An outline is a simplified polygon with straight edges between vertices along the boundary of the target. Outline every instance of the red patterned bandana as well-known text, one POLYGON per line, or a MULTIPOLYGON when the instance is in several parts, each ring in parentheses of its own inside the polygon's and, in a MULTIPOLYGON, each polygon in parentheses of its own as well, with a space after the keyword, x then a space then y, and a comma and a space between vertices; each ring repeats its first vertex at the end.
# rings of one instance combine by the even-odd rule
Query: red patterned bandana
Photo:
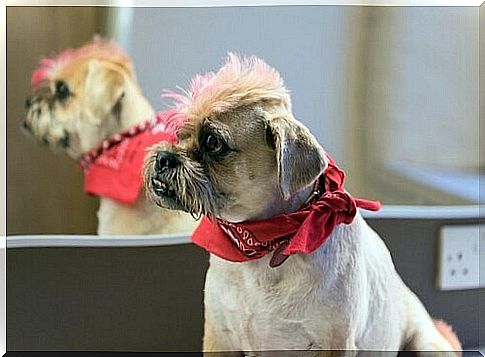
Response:
POLYGON ((214 220, 204 217, 192 236, 192 241, 214 255, 233 262, 243 262, 260 258, 274 251, 270 264, 271 267, 276 267, 282 264, 290 255, 300 253, 309 254, 324 244, 336 226, 341 223, 348 224, 353 221, 358 207, 368 210, 376 211, 380 209, 380 202, 353 198, 344 188, 345 174, 338 167, 331 157, 327 154, 329 163, 327 168, 317 181, 314 196, 307 205, 298 211, 269 218, 263 220, 232 223, 218 219, 214 220))
POLYGON ((107 139, 98 147, 82 155, 79 165, 83 169, 85 178, 84 187, 86 193, 109 198, 125 204, 133 204, 139 195, 142 185, 142 167, 148 148, 162 141, 175 142, 176 138, 175 131, 178 123, 183 121, 178 112, 172 110, 158 113, 156 117, 140 123, 124 132, 107 139))

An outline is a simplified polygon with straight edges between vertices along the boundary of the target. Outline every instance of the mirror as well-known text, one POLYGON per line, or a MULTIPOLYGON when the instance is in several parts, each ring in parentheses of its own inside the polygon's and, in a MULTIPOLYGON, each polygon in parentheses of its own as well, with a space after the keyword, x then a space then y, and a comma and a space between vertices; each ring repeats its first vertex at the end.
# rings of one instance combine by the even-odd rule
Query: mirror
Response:
POLYGON ((347 173, 347 189, 356 196, 380 200, 385 205, 476 205, 479 201, 479 180, 485 173, 484 150, 479 139, 481 127, 479 90, 480 80, 479 43, 485 36, 479 36, 479 18, 483 19, 483 11, 476 7, 261 6, 255 7, 167 8, 23 7, 7 9, 7 188, 7 234, 46 233, 95 233, 97 199, 83 195, 81 174, 76 169, 76 163, 63 156, 55 155, 20 133, 19 126, 24 114, 23 103, 29 92, 30 77, 40 58, 86 42, 96 33, 114 38, 132 58, 137 77, 145 96, 157 111, 168 105, 159 98, 164 88, 186 87, 194 74, 217 69, 228 51, 260 56, 280 71, 291 92, 295 116, 311 129, 321 143, 347 173))

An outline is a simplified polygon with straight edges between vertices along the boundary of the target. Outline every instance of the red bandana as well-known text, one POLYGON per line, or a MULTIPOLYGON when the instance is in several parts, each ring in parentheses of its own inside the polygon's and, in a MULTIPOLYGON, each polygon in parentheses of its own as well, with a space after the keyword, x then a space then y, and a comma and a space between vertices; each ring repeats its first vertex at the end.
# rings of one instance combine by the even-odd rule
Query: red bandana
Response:
POLYGON ((217 219, 213 221, 205 216, 192 235, 192 241, 214 255, 233 262, 243 262, 260 258, 274 251, 270 264, 271 267, 276 267, 282 264, 290 255, 300 253, 309 254, 324 244, 336 226, 341 223, 348 224, 353 221, 358 207, 368 210, 376 211, 380 209, 380 202, 353 198, 350 194, 346 192, 343 186, 345 175, 338 167, 331 157, 327 155, 329 163, 327 168, 317 181, 314 198, 304 207, 298 211, 257 221, 248 221, 240 223, 232 223, 217 219))
POLYGON ((148 148, 162 141, 175 142, 176 138, 174 127, 176 121, 180 120, 178 112, 173 110, 161 112, 152 119, 142 122, 126 131, 107 139, 98 147, 82 155, 79 163, 84 172, 85 179, 84 188, 87 193, 109 198, 125 204, 133 204, 140 193, 142 182, 142 167, 148 148))

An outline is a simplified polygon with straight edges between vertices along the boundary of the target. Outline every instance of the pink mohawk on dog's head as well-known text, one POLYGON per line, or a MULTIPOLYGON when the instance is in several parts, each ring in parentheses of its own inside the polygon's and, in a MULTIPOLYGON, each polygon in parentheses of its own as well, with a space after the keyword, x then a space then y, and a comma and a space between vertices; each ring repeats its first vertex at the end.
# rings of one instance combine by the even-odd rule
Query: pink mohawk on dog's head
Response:
POLYGON ((203 75, 197 75, 192 79, 188 90, 183 94, 167 91, 162 97, 175 99, 175 107, 189 118, 196 117, 206 117, 214 113, 221 113, 245 105, 261 101, 277 101, 282 103, 287 109, 291 111, 291 104, 288 92, 280 75, 276 70, 268 65, 262 60, 254 56, 241 58, 230 52, 225 63, 216 73, 210 72, 203 75))
POLYGON ((121 48, 112 41, 103 39, 96 35, 92 41, 77 49, 67 49, 56 56, 48 58, 41 59, 39 68, 33 72, 31 79, 31 86, 35 87, 42 82, 53 78, 57 72, 61 70, 68 64, 77 59, 93 57, 94 58, 105 59, 117 63, 122 66, 132 75, 132 68, 130 60, 121 48))

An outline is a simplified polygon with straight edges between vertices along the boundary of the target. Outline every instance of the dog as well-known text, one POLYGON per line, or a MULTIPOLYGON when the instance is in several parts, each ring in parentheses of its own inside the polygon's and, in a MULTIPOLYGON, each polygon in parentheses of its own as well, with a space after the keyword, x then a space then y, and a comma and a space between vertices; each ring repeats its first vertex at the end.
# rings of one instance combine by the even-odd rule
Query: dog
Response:
POLYGON ((85 176, 85 188, 88 193, 100 195, 100 204, 98 212, 98 235, 155 234, 189 232, 194 228, 196 222, 187 214, 168 210, 160 210, 148 199, 142 188, 141 168, 146 150, 140 145, 141 139, 134 143, 133 131, 151 140, 157 136, 148 131, 160 126, 164 112, 154 117, 154 111, 142 93, 136 79, 131 61, 121 48, 111 41, 97 37, 80 48, 65 50, 56 57, 43 59, 40 66, 32 75, 33 94, 26 99, 27 114, 22 126, 26 132, 56 152, 63 151, 73 159, 81 162, 85 176), (130 195, 126 194, 126 186, 130 186, 130 195), (135 161, 125 164, 126 158, 135 161), (132 170, 128 174, 127 165, 132 170), (136 169, 136 161, 140 162, 136 169))
POLYGON ((391 356, 403 349, 415 350, 422 356, 455 356, 454 349, 460 349, 459 342, 449 343, 456 337, 446 324, 437 327, 415 294, 406 286, 396 272, 389 252, 382 240, 365 222, 357 208, 378 209, 379 203, 353 198, 343 187, 344 174, 305 126, 295 119, 292 113, 290 97, 279 73, 260 59, 229 54, 227 61, 218 71, 194 77, 186 95, 171 92, 165 95, 175 99, 175 108, 186 117, 178 128, 176 143, 161 143, 153 147, 146 159, 144 170, 145 186, 151 198, 160 206, 204 216, 192 237, 193 241, 211 253, 205 284, 205 318, 203 350, 208 352, 225 351, 320 350, 346 350, 352 356, 363 350, 388 351, 391 356))

